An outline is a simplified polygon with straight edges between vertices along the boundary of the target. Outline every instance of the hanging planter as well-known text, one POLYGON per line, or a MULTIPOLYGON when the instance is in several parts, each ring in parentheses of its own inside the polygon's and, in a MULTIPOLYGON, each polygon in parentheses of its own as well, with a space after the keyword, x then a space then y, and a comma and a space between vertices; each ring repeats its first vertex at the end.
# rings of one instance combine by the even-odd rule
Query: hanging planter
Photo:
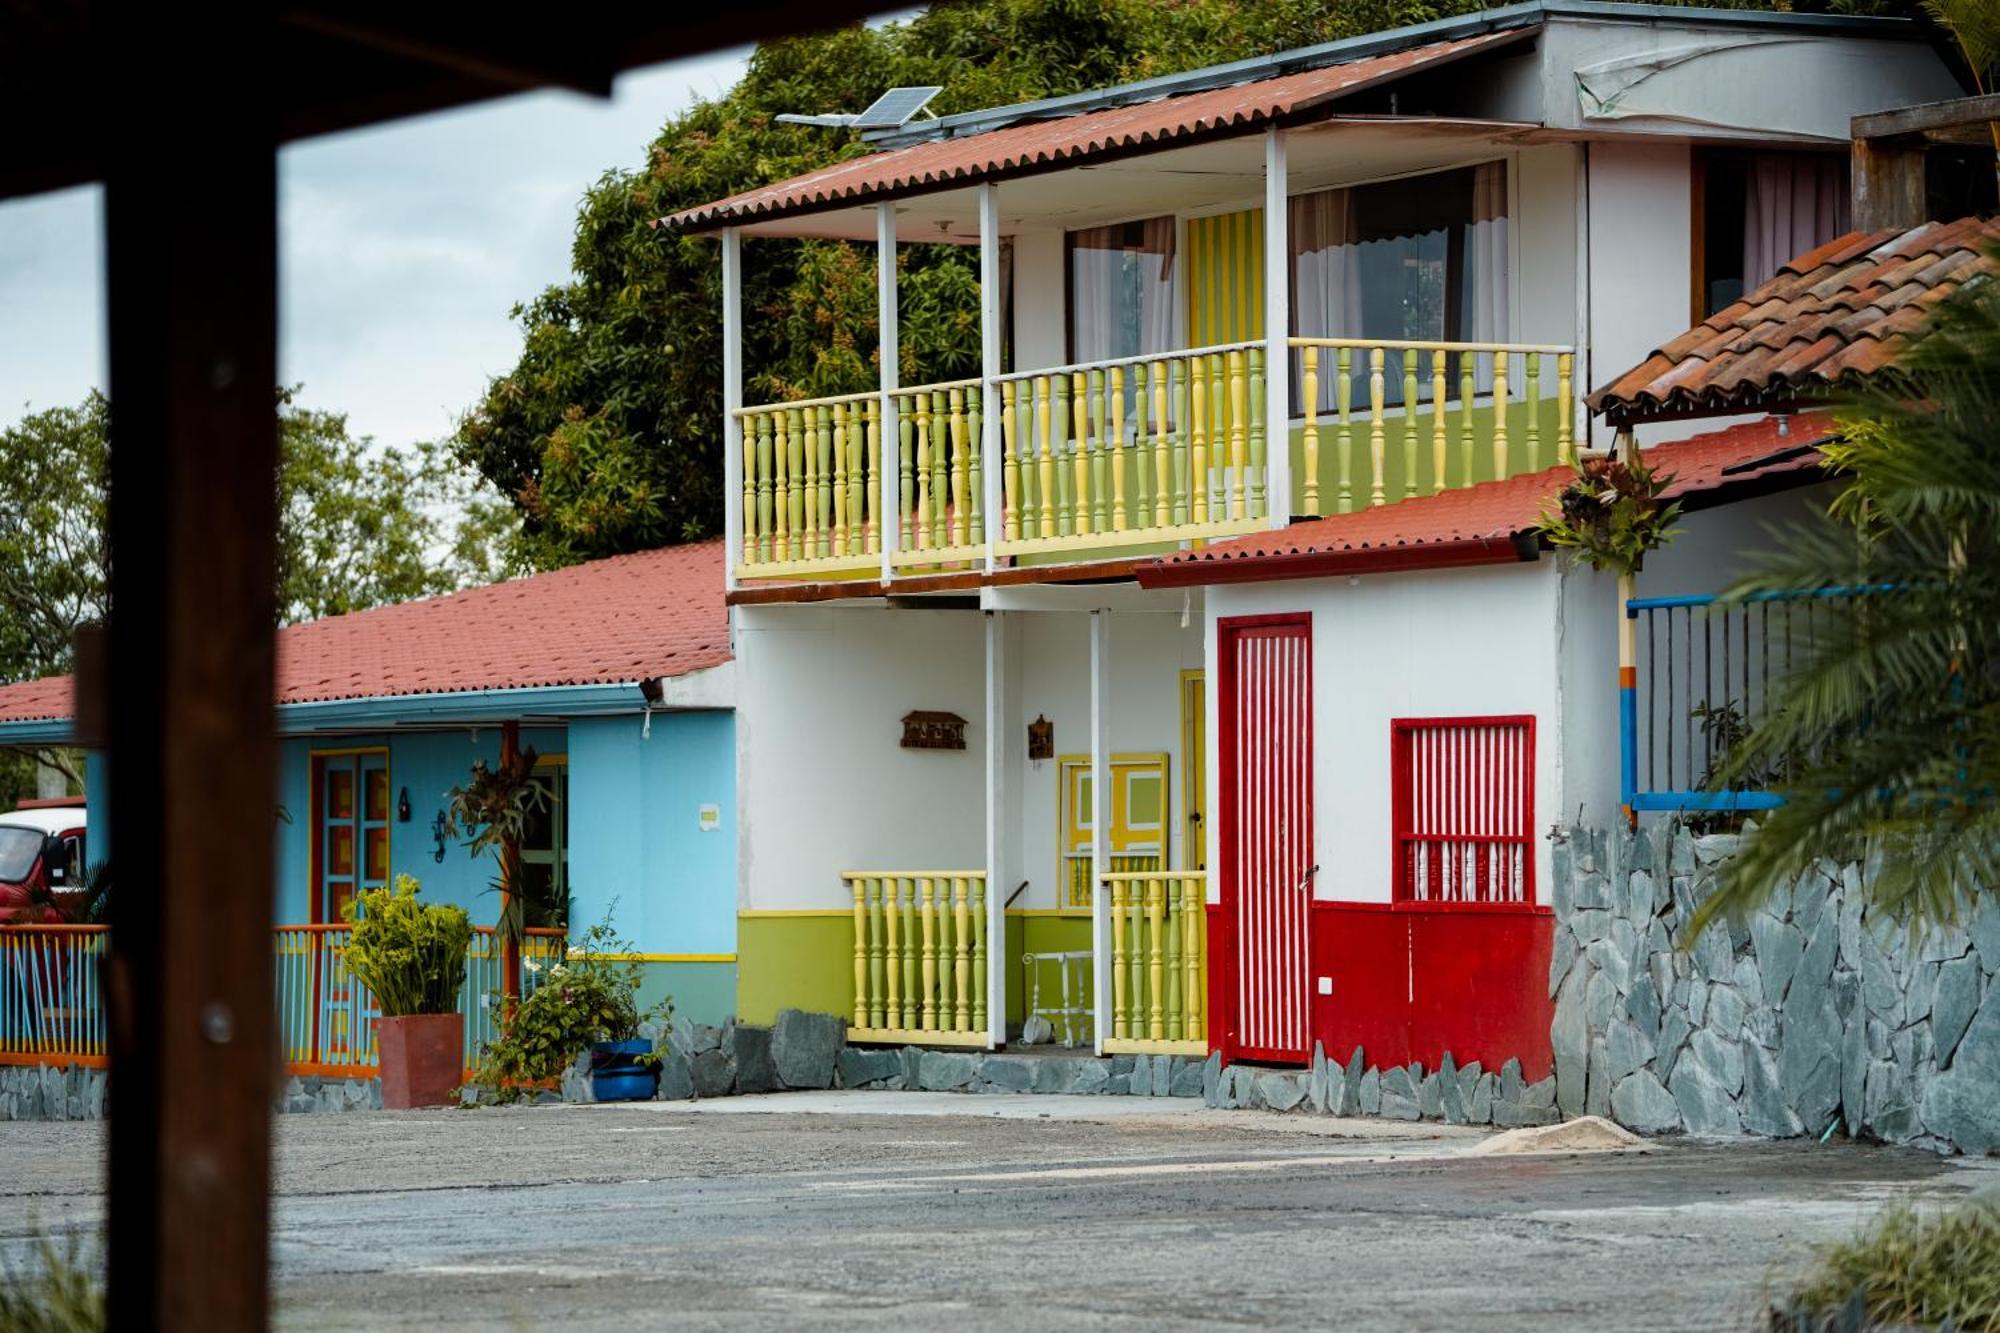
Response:
POLYGON ((1544 514, 1535 531, 1554 547, 1571 550, 1594 569, 1629 577, 1641 567, 1645 553, 1669 542, 1680 511, 1680 502, 1661 499, 1674 476, 1661 475, 1634 456, 1629 462, 1610 454, 1588 454, 1577 460, 1575 477, 1557 497, 1556 508, 1544 514))

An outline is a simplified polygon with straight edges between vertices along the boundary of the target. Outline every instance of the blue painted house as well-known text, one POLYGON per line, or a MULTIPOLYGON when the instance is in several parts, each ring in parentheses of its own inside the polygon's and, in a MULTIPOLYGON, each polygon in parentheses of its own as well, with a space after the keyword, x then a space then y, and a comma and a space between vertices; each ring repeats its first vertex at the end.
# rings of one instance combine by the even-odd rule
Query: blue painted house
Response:
MULTIPOLYGON (((443 826, 450 789, 467 781, 475 761, 497 764, 506 740, 535 755, 534 779, 550 797, 523 843, 524 876, 549 897, 567 899, 573 933, 609 916, 645 966, 647 999, 671 992, 678 1011, 698 1021, 719 1022, 735 1009, 737 833, 734 668, 719 540, 623 556, 449 595, 287 627, 278 637, 279 810, 273 819, 278 895, 273 918, 280 926, 333 922, 354 892, 416 875, 428 899, 463 905, 478 924, 493 924, 500 910, 497 857, 475 856, 443 826)), ((0 746, 70 743, 75 740, 67 680, 0 687, 0 746)), ((92 762, 89 789, 94 860, 105 859, 102 765, 92 762)))

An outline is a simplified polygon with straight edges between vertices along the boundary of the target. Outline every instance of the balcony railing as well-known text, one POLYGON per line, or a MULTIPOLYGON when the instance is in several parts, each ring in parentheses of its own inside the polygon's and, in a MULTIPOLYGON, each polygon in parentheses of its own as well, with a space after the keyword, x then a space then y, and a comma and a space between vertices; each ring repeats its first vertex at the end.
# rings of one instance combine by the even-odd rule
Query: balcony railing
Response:
POLYGON ((1620 687, 1621 800, 1632 811, 1714 811, 1766 809, 1782 804, 1782 796, 1766 789, 1786 776, 1782 771, 1749 774, 1732 790, 1717 786, 1734 749, 1773 709, 1773 684, 1800 665, 1831 617, 1859 598, 1891 591, 1889 587, 1856 587, 1755 595, 1738 601, 1703 595, 1630 599, 1624 612, 1633 623, 1634 671, 1620 687))
POLYGON ((1561 346, 1294 338, 1289 342, 1299 355, 1302 411, 1301 512, 1313 515, 1337 513, 1540 470, 1572 461, 1575 407, 1573 349, 1561 346))
POLYGON ((988 1023, 986 875, 978 870, 939 871, 847 871, 841 876, 852 893, 854 918, 854 1008, 848 1036, 852 1041, 983 1047, 988 1045, 988 1023))
MULTIPOLYGON (((108 1043, 100 967, 108 936, 105 927, 81 925, 0 925, 0 1062, 91 1066, 104 1064, 108 1043)), ((378 1073, 375 1026, 380 1011, 369 991, 348 972, 344 961, 352 927, 344 925, 288 925, 275 927, 275 989, 280 1045, 289 1073, 365 1079, 378 1073)), ((501 948, 492 928, 479 927, 469 947, 467 979, 459 995, 459 1010, 465 1017, 465 1069, 472 1070, 483 1047, 499 1035, 499 1018, 491 998, 500 986, 501 948)), ((521 947, 524 960, 544 965, 564 958, 565 940, 562 931, 529 929, 521 947)), ((541 974, 533 967, 523 974, 523 993, 531 993, 541 974)))
POLYGON ((1293 338, 1301 425, 1268 419, 1265 344, 1247 342, 1096 362, 877 392, 742 408, 741 547, 738 574, 747 577, 840 577, 875 572, 969 568, 988 555, 1015 561, 1167 546, 1267 529, 1301 515, 1332 514, 1570 462, 1575 410, 1572 349, 1553 345, 1293 338), (1290 462, 1289 496, 1274 494, 1274 450, 1290 462), (985 418, 989 400, 998 416, 989 460, 985 418))
POLYGON ((1206 872, 1108 873, 1101 878, 1110 899, 1110 937, 1113 1011, 1110 1030, 1103 1044, 1106 1051, 1206 1055, 1208 1048, 1206 1022, 1206 872))

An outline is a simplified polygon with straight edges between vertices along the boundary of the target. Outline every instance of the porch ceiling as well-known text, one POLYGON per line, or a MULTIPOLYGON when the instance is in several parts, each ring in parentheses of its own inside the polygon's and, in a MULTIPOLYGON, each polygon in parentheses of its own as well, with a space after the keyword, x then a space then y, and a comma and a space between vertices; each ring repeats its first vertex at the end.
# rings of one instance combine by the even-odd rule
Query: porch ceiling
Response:
MULTIPOLYGON (((1138 155, 1099 161, 1008 180, 998 187, 1002 232, 1008 234, 1039 229, 1071 229, 1160 214, 1262 206, 1264 147, 1260 132, 1138 155)), ((1345 116, 1287 129, 1288 189, 1296 193, 1450 166, 1502 147, 1538 129, 1533 123, 1427 117, 1345 116)), ((966 187, 904 198, 895 204, 899 241, 977 244, 977 188, 966 187)), ((745 236, 839 239, 873 244, 876 233, 874 203, 746 224, 740 229, 745 236)))

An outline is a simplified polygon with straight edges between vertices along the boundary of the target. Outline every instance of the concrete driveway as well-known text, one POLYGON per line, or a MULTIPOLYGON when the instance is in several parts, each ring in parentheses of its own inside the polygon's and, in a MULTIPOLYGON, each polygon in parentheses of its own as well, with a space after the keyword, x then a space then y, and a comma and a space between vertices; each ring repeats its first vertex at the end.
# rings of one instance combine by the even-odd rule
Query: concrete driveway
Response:
MULTIPOLYGON (((471 1325, 737 1328, 947 1324, 955 1329, 1190 1328, 1215 1324, 1476 1330, 1748 1328, 1772 1284, 1803 1259, 1811 1242, 1845 1235, 1892 1197, 1946 1197, 2000 1180, 2000 1166, 1855 1145, 1666 1142, 1641 1155, 1464 1157, 1479 1131, 1206 1110, 1193 1102, 861 1092, 669 1104, 280 1118, 275 1267, 280 1324, 301 1329, 471 1325)), ((14 1263, 34 1226, 90 1234, 102 1220, 96 1173, 102 1127, 83 1124, 0 1124, 0 1243, 14 1263)))

